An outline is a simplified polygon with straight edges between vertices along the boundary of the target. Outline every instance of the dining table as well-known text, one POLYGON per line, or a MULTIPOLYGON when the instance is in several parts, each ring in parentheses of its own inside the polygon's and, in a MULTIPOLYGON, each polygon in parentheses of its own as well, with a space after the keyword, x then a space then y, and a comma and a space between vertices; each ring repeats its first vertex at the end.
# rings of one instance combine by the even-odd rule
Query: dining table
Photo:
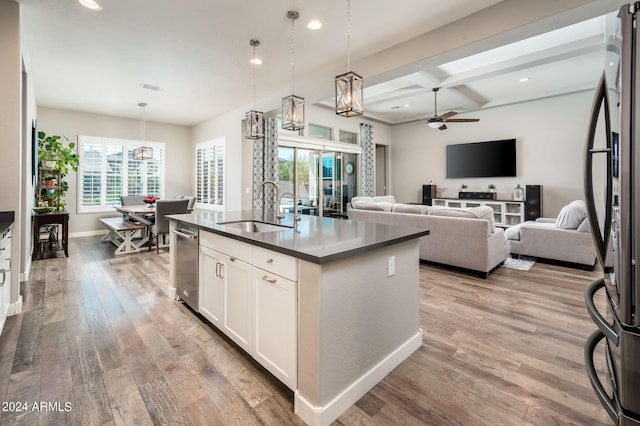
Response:
POLYGON ((140 238, 136 240, 134 245, 138 249, 149 243, 149 233, 150 227, 154 224, 155 212, 155 204, 142 204, 140 205, 136 205, 114 206, 115 210, 122 214, 125 219, 140 223, 146 227, 140 238))

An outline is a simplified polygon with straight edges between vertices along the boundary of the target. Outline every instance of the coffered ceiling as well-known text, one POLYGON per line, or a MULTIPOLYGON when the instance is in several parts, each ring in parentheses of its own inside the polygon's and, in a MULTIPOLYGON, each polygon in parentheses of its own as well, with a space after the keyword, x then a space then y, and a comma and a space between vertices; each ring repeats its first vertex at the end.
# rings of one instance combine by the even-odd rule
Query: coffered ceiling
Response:
MULTIPOLYGON (((296 94, 305 97, 308 102, 333 107, 333 76, 346 71, 346 2, 342 0, 241 0, 143 0, 131 1, 97 0, 104 7, 98 12, 84 8, 76 0, 20 0, 26 67, 34 83, 37 105, 125 117, 139 118, 138 102, 147 102, 146 116, 148 120, 191 126, 228 111, 251 105, 251 37, 261 41, 256 54, 265 62, 257 68, 256 85, 257 109, 273 110, 275 103, 265 101, 288 95, 291 91, 290 43, 291 27, 285 13, 291 8, 300 11, 295 34, 296 94), (315 32, 305 28, 310 19, 320 19, 324 26, 315 32), (158 90, 144 89, 144 84, 155 86, 158 90)), ((369 65, 377 57, 408 55, 402 49, 419 39, 477 15, 490 23, 490 16, 515 15, 533 4, 519 0, 394 0, 351 0, 352 16, 351 43, 352 69, 365 77, 365 110, 368 117, 390 124, 409 122, 433 115, 433 87, 443 87, 438 96, 438 112, 456 110, 461 118, 473 116, 473 111, 581 90, 593 90, 604 63, 604 44, 608 34, 616 30, 609 17, 585 20, 617 9, 622 2, 609 0, 544 0, 535 2, 540 9, 562 8, 562 18, 530 23, 517 39, 547 32, 545 28, 558 28, 565 23, 585 22, 512 44, 494 38, 485 40, 482 54, 476 42, 468 54, 458 48, 455 55, 445 53, 448 40, 440 39, 442 53, 413 51, 396 69, 390 64, 369 65), (528 76, 526 84, 518 81, 528 76)))

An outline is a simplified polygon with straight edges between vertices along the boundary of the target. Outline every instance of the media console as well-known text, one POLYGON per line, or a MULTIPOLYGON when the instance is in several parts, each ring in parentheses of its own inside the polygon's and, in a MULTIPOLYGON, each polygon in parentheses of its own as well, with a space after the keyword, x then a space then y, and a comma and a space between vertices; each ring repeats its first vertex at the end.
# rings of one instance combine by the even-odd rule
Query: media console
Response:
POLYGON ((466 208, 483 206, 487 206, 493 209, 496 226, 509 227, 524 222, 525 218, 525 214, 524 201, 500 200, 472 199, 464 199, 458 198, 454 199, 442 198, 436 198, 432 200, 433 206, 443 206, 455 208, 466 208))

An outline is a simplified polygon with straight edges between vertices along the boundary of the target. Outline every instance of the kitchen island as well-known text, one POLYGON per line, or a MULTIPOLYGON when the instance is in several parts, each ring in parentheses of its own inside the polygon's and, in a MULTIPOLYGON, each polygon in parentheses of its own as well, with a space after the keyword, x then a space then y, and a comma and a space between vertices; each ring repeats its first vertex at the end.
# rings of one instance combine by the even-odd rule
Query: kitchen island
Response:
MULTIPOLYGON (((294 222, 293 215, 287 215, 277 227, 272 216, 258 212, 218 212, 196 211, 191 214, 170 216, 170 229, 185 225, 199 229, 199 274, 197 311, 294 391, 294 412, 309 424, 328 425, 359 399, 422 344, 422 335, 419 325, 419 269, 418 238, 428 234, 428 230, 304 215, 300 222, 294 222)), ((176 273, 176 233, 171 233, 170 296, 179 297, 180 278, 176 273)))

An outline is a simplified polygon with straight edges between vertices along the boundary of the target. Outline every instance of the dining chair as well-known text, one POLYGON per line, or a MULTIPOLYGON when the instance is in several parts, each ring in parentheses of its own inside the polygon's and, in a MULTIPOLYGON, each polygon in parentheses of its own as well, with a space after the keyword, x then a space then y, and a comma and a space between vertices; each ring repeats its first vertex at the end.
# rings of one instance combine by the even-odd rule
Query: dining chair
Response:
POLYGON ((160 200, 156 201, 155 214, 155 223, 150 227, 149 244, 149 251, 151 251, 153 242, 155 235, 156 248, 156 252, 159 253, 159 237, 169 233, 169 221, 166 217, 167 215, 178 214, 186 214, 189 200, 185 198, 181 199, 160 200))
POLYGON ((144 196, 120 196, 121 204, 122 206, 131 205, 143 205, 144 203, 144 196))
POLYGON ((194 196, 177 195, 171 198, 174 199, 188 199, 189 201, 188 206, 188 210, 192 210, 194 207, 196 201, 196 197, 194 196))

